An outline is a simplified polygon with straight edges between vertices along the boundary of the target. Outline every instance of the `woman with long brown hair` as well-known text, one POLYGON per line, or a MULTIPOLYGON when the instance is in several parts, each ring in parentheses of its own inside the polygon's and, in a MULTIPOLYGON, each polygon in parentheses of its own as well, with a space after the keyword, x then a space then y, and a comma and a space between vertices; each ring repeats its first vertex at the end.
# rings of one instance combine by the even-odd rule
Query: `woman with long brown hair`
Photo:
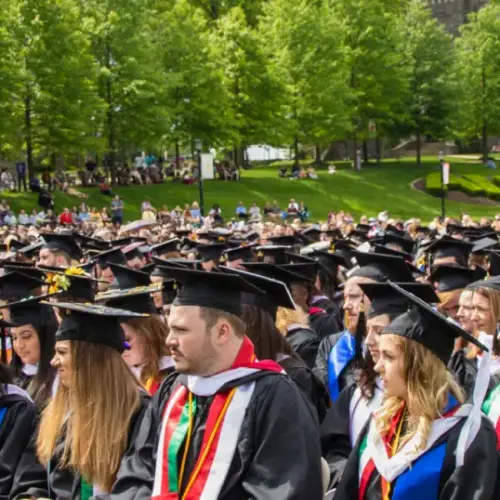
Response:
POLYGON ((136 313, 94 305, 67 303, 53 303, 62 313, 63 318, 56 337, 56 352, 51 364, 57 369, 60 382, 57 392, 42 414, 36 446, 38 459, 42 465, 26 456, 16 487, 19 497, 27 496, 57 498, 73 498, 88 499, 99 491, 105 492, 111 489, 123 455, 128 447, 134 430, 138 426, 148 398, 122 359, 121 354, 126 348, 125 337, 119 319, 137 317, 136 313), (38 471, 38 482, 33 479, 38 471))
POLYGON ((392 287, 408 299, 411 305, 408 311, 394 319, 382 332, 379 346, 380 358, 375 368, 382 378, 385 396, 384 402, 380 409, 374 412, 368 425, 362 432, 348 461, 336 493, 342 500, 419 499, 433 500, 470 498, 489 500, 494 498, 498 472, 498 457, 494 430, 490 422, 482 416, 476 404, 463 404, 464 394, 446 367, 453 350, 456 337, 462 336, 474 344, 482 346, 475 338, 413 295, 391 283, 392 287))

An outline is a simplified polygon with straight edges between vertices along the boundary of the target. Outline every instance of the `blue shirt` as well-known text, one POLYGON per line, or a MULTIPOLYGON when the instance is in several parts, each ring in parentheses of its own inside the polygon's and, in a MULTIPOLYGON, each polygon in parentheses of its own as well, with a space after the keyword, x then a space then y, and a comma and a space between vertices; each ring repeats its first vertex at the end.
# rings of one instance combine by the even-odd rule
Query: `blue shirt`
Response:
POLYGON ((195 218, 199 218, 201 217, 201 213, 199 209, 191 209, 190 211, 191 217, 195 218))
POLYGON ((242 206, 238 206, 236 209, 236 213, 239 214, 243 214, 245 215, 247 213, 246 208, 242 206))

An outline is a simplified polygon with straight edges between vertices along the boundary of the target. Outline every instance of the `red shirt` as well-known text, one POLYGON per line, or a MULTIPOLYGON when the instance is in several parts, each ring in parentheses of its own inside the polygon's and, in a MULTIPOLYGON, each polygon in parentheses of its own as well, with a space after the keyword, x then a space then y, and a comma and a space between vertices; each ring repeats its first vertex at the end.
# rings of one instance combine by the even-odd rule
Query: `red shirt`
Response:
POLYGON ((59 216, 59 220, 60 224, 73 224, 73 222, 72 217, 70 213, 64 213, 64 212, 59 216))

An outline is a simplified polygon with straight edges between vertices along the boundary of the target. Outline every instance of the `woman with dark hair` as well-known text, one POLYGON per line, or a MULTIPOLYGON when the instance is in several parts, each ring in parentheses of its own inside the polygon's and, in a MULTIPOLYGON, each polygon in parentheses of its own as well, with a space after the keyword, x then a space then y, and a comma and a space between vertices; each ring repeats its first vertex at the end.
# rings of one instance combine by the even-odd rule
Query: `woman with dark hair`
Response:
MULTIPOLYGON (((361 431, 373 412, 382 405, 383 393, 381 381, 374 368, 380 357, 379 346, 380 334, 389 323, 407 309, 409 303, 387 284, 373 283, 358 284, 371 302, 368 311, 360 311, 356 327, 356 354, 354 360, 355 372, 355 382, 344 388, 328 413, 321 427, 321 435, 322 453, 330 468, 330 486, 335 488, 342 477, 345 465, 361 431), (363 353, 363 344, 367 352, 363 353)), ((406 285, 413 291, 430 302, 437 302, 438 300, 430 286, 425 284, 406 285)))
POLYGON ((8 304, 11 326, 10 333, 12 338, 13 352, 10 366, 13 372, 15 384, 28 392, 39 409, 43 408, 52 394, 55 384, 55 369, 49 364, 54 352, 55 339, 58 323, 56 316, 52 308, 39 302, 41 297, 35 297, 29 299, 8 304))

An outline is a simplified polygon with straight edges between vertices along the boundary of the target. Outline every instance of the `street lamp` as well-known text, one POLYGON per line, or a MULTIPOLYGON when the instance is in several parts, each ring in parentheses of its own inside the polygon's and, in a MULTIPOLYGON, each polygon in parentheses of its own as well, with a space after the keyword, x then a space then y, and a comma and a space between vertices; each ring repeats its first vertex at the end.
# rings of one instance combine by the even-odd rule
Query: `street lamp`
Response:
POLYGON ((201 157, 202 143, 201 139, 195 139, 194 144, 195 142, 195 148, 197 152, 198 176, 199 197, 200 211, 202 217, 204 217, 204 188, 202 172, 201 163, 201 157))

